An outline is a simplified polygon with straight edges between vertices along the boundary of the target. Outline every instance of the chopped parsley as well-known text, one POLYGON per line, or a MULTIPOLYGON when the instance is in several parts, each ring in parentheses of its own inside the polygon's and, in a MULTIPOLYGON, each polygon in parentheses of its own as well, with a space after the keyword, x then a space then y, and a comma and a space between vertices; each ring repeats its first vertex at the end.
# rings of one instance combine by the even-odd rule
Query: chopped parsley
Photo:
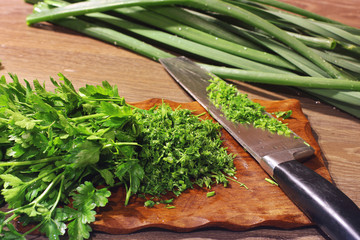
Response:
POLYGON ((276 186, 278 186, 278 183, 273 180, 274 179, 265 178, 264 180, 276 186))
POLYGON ((276 118, 279 118, 286 119, 290 118, 292 114, 292 110, 287 110, 289 111, 280 111, 272 113, 275 114, 276 118))
POLYGON ((147 200, 144 204, 145 207, 149 207, 149 208, 153 207, 156 203, 155 202, 151 200, 147 200))
POLYGON ((210 191, 212 192, 207 192, 206 197, 209 197, 207 198, 212 197, 216 195, 216 192, 214 191, 210 191))
POLYGON ((271 117, 265 113, 264 107, 259 104, 254 102, 248 98, 247 94, 241 93, 238 90, 233 84, 229 84, 217 77, 215 77, 208 81, 211 82, 207 89, 209 98, 216 107, 221 109, 225 117, 231 121, 242 124, 251 124, 255 127, 269 130, 271 132, 276 133, 280 135, 284 135, 289 136, 291 131, 287 126, 276 119, 271 117))
POLYGON ((235 172, 235 168, 233 162, 233 156, 228 154, 225 148, 221 147, 222 141, 220 138, 220 125, 210 120, 201 120, 187 109, 179 109, 172 110, 167 104, 163 104, 155 108, 148 110, 137 110, 139 114, 136 114, 138 123, 141 127, 141 134, 138 141, 142 147, 139 156, 141 166, 143 166, 145 174, 144 179, 140 187, 139 192, 155 195, 159 195, 164 194, 170 191, 177 195, 196 184, 200 186, 210 187, 215 183, 222 183, 227 185, 228 181, 226 176, 234 176, 235 172))

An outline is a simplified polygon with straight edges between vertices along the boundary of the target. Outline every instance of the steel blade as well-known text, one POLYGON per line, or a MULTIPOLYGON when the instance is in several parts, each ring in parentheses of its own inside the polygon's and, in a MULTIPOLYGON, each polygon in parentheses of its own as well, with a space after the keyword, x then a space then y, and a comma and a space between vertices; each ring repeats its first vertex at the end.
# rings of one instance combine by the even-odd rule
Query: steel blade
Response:
POLYGON ((210 84, 209 80, 215 76, 185 57, 178 57, 176 58, 171 58, 159 59, 162 64, 169 73, 192 97, 204 107, 214 119, 220 123, 239 144, 249 152, 272 177, 273 169, 280 163, 292 160, 302 160, 312 155, 314 151, 312 147, 305 143, 305 141, 294 133, 289 136, 280 135, 258 128, 256 128, 249 124, 236 124, 226 119, 222 112, 212 104, 208 97, 206 89, 210 84))

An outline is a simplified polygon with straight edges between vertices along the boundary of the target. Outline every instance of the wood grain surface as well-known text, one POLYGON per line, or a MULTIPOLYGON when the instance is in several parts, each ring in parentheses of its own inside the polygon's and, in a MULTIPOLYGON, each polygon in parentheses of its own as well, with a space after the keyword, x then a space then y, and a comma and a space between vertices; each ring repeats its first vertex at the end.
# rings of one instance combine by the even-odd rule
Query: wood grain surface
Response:
MULTIPOLYGON (((286 229, 312 225, 311 221, 298 209, 280 189, 264 180, 268 176, 259 165, 224 129, 222 133, 223 145, 227 148, 229 153, 236 154, 234 161, 237 172, 236 179, 246 185, 248 189, 236 183, 230 181, 229 186, 225 188, 221 185, 215 185, 211 189, 196 187, 186 191, 178 197, 174 197, 171 193, 163 197, 167 199, 174 199, 173 205, 175 209, 167 209, 164 204, 157 205, 152 208, 144 208, 145 199, 132 196, 128 206, 124 206, 126 192, 123 187, 115 190, 109 200, 108 206, 100 210, 96 220, 92 225, 94 230, 115 234, 124 234, 155 227, 180 232, 189 232, 195 230, 212 227, 219 227, 235 231, 245 230, 263 226, 271 226, 286 229), (215 191, 216 195, 210 198, 205 197, 208 191, 215 191)), ((268 112, 293 110, 292 117, 283 121, 294 131, 315 149, 315 154, 303 164, 330 181, 330 176, 323 160, 319 146, 312 133, 310 125, 303 113, 299 101, 294 99, 289 99, 280 101, 253 100, 264 106, 268 112)), ((163 101, 168 104, 174 109, 178 108, 189 109, 196 115, 202 114, 207 111, 197 102, 181 103, 159 99, 151 99, 131 104, 137 107, 147 109, 161 105, 163 101)), ((207 112, 202 118, 212 119, 207 112)))
POLYGON ((283 0, 282 1, 296 6, 307 10, 338 21, 351 26, 355 27, 360 28, 360 21, 358 21, 360 15, 359 0, 346 0, 344 1, 332 0, 283 0))
MULTIPOLYGON (((0 5, 0 57, 2 64, 0 75, 6 75, 10 72, 18 75, 20 79, 32 80, 37 79, 41 82, 45 82, 51 91, 50 76, 55 77, 60 72, 73 81, 76 88, 89 84, 100 84, 104 79, 119 86, 119 93, 131 102, 142 101, 152 98, 162 98, 179 102, 191 102, 192 100, 172 79, 158 63, 131 52, 46 23, 42 23, 32 27, 26 26, 25 17, 32 12, 32 6, 24 3, 23 0, 1 0, 0 5)), ((360 206, 360 142, 359 138, 360 128, 360 120, 319 101, 304 93, 292 88, 255 84, 237 83, 240 90, 249 94, 249 97, 265 100, 282 100, 292 98, 299 100, 304 113, 309 120, 315 137, 319 144, 323 154, 323 158, 336 185, 356 203, 360 206)), ((99 233, 93 234, 93 239, 227 239, 327 239, 316 227, 308 227, 286 230, 270 227, 262 227, 257 229, 237 232, 211 228, 187 233, 178 233, 156 229, 147 230, 125 235, 110 235, 99 233)), ((329 0, 283 0, 356 27, 360 27, 360 8, 358 0, 347 0, 343 1, 329 0)), ((42 239, 37 236, 28 239, 42 239)))

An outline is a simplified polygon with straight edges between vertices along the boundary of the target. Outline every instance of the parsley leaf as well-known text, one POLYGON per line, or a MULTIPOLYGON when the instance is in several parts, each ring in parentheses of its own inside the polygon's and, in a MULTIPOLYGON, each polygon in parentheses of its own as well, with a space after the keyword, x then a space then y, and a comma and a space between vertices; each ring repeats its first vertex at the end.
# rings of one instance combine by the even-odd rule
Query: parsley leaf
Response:
POLYGON ((49 218, 45 221, 44 221, 40 229, 42 233, 43 231, 49 238, 49 240, 58 240, 60 235, 64 235, 66 227, 64 222, 59 222, 55 219, 56 220, 49 218))
POLYGON ((71 240, 72 239, 88 239, 90 236, 90 232, 92 231, 90 226, 82 223, 82 221, 78 218, 77 218, 68 224, 68 234, 71 240))
POLYGON ((73 200, 73 207, 77 210, 76 214, 76 218, 68 225, 69 236, 74 239, 88 238, 91 231, 91 227, 88 224, 94 221, 96 212, 93 209, 96 207, 101 207, 105 206, 111 193, 105 188, 101 189, 96 189, 91 182, 87 181, 76 188, 76 192, 71 193, 73 200))
POLYGON ((100 152, 101 146, 98 144, 92 141, 85 141, 78 146, 77 146, 73 149, 71 155, 69 155, 69 159, 74 163, 74 167, 76 168, 80 167, 84 167, 88 165, 95 164, 99 161, 100 157, 100 152))

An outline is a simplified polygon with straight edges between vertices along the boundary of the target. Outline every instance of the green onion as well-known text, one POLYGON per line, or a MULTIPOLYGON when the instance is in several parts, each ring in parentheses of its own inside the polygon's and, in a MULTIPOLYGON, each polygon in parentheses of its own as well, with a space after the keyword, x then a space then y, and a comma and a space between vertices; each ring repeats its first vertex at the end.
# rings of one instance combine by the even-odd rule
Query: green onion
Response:
POLYGON ((125 1, 113 0, 100 0, 98 1, 88 1, 80 2, 72 4, 57 8, 51 9, 47 11, 37 12, 32 14, 28 16, 26 20, 29 25, 39 22, 44 21, 50 21, 58 19, 65 18, 71 16, 76 16, 83 15, 88 13, 97 12, 102 12, 114 9, 121 7, 126 7, 135 6, 139 4, 143 6, 151 5, 172 4, 180 3, 184 1, 178 0, 129 0, 125 1))
POLYGON ((341 23, 336 21, 319 15, 315 13, 305 10, 289 4, 282 2, 274 0, 252 0, 252 1, 265 4, 271 6, 288 11, 289 12, 295 13, 306 17, 325 22, 340 24, 343 24, 341 23))
POLYGON ((202 31, 210 34, 214 36, 220 37, 224 39, 253 49, 262 50, 261 48, 250 41, 238 35, 225 30, 222 27, 212 23, 203 18, 204 14, 188 9, 178 7, 178 8, 171 7, 165 6, 152 7, 151 8, 147 7, 150 10, 163 15, 176 21, 195 28, 202 31))
POLYGON ((313 52, 301 42, 295 38, 289 35, 284 31, 267 21, 245 10, 234 5, 229 4, 216 0, 207 0, 200 4, 197 2, 194 4, 197 6, 203 7, 216 12, 222 13, 240 20, 250 25, 258 28, 271 35, 280 41, 293 49, 314 63, 329 74, 331 76, 335 78, 343 78, 342 74, 338 71, 330 64, 325 61, 313 52))
POLYGON ((346 69, 355 72, 360 73, 360 63, 355 59, 341 59, 342 55, 337 55, 331 52, 327 52, 316 50, 318 49, 313 49, 317 54, 327 61, 344 69, 346 69))
POLYGON ((341 41, 350 42, 355 44, 359 44, 360 39, 358 37, 343 30, 335 27, 331 25, 320 22, 312 21, 307 20, 309 19, 304 19, 297 16, 292 15, 285 13, 272 11, 271 13, 280 17, 287 21, 299 26, 312 32, 326 37, 329 36, 339 41, 341 41))
POLYGON ((360 30, 274 0, 255 0, 251 2, 243 0, 149 0, 112 0, 82 1, 70 4, 60 0, 43 0, 52 6, 52 9, 42 7, 41 4, 34 6, 34 13, 28 16, 27 23, 32 24, 42 21, 49 21, 118 46, 124 47, 156 61, 162 58, 184 55, 192 58, 209 70, 223 78, 252 82, 297 87, 355 116, 360 116, 359 68, 360 64, 360 30))
MULTIPOLYGON (((146 27, 122 18, 100 13, 93 13, 85 15, 107 23, 108 23, 151 39, 157 41, 159 41, 172 47, 176 48, 207 58, 228 64, 229 65, 246 69, 263 69, 263 71, 287 74, 285 71, 262 64, 231 54, 197 43, 170 34, 146 27)), ((265 60, 271 61, 271 55, 267 54, 262 57, 265 60)), ((83 26, 75 28, 85 33, 83 26)), ((147 21, 151 21, 151 17, 155 17, 151 14, 150 18, 146 18, 147 21)), ((74 27, 67 24, 67 27, 74 29, 74 27)), ((65 23, 59 23, 59 20, 54 20, 61 25, 65 23)), ((286 64, 286 62, 282 61, 282 65, 286 64)), ((250 53, 252 57, 256 54, 250 53)), ((287 63, 288 68, 292 66, 287 63)), ((248 50, 243 50, 244 54, 248 50)), ((127 12, 133 12, 131 9, 127 12)), ((281 61, 278 59, 274 61, 281 61)), ((160 20, 157 22, 161 22, 161 18, 160 20)), ((156 57, 152 59, 158 59, 156 57)))
POLYGON ((316 64, 318 66, 335 78, 342 78, 342 75, 332 66, 315 54, 301 42, 288 34, 269 22, 241 8, 231 4, 217 0, 189 0, 185 1, 169 0, 137 0, 127 1, 105 0, 98 0, 100 1, 81 2, 57 8, 37 14, 30 15, 27 19, 28 24, 30 24, 41 21, 49 21, 60 18, 80 15, 92 12, 100 12, 110 10, 121 7, 126 7, 133 6, 140 3, 142 6, 151 5, 174 4, 179 3, 198 8, 217 12, 228 15, 260 29, 270 34, 316 64))
POLYGON ((320 88, 351 90, 360 91, 360 81, 342 80, 317 77, 308 77, 293 75, 286 75, 267 73, 262 72, 258 71, 250 71, 238 69, 223 67, 219 67, 211 65, 202 64, 202 66, 219 77, 224 78, 244 81, 248 82, 252 82, 268 84, 284 85, 289 86, 299 87, 320 88))
MULTIPOLYGON (((198 24, 196 25, 191 25, 197 28, 203 30, 213 25, 217 29, 225 29, 230 32, 237 35, 245 38, 252 42, 257 44, 271 51, 276 53, 296 66, 304 72, 312 76, 324 76, 329 77, 329 75, 311 62, 302 56, 293 51, 285 46, 279 43, 263 34, 257 32, 253 32, 233 25, 230 25, 222 21, 211 16, 206 16, 202 14, 197 14, 197 17, 201 18, 203 22, 193 22, 198 24)), ((226 37, 220 32, 217 36, 222 37, 226 37)), ((183 19, 180 20, 183 21, 183 19)))
MULTIPOLYGON (((140 54, 150 58, 156 60, 163 58, 173 57, 174 55, 170 54, 142 41, 138 40, 138 39, 119 32, 115 30, 111 29, 78 19, 72 18, 66 18, 55 21, 56 24, 76 31, 112 44, 129 49, 140 54)), ((41 12, 49 10, 49 5, 45 3, 41 2, 35 6, 35 11, 41 12)), ((66 4, 66 2, 56 2, 59 4, 66 4)))
MULTIPOLYGON (((311 93, 319 98, 325 102, 326 102, 358 118, 360 118, 360 114, 359 109, 360 108, 359 104, 354 104, 347 102, 346 103, 343 99, 350 97, 345 93, 346 94, 339 93, 334 93, 338 95, 338 99, 336 99, 331 95, 328 97, 323 95, 321 91, 316 91, 308 89, 307 88, 307 92, 311 93)), ((359 96, 357 96, 353 98, 350 98, 350 102, 352 102, 355 100, 359 102, 360 98, 359 96)))
POLYGON ((196 29, 180 23, 171 19, 139 7, 132 7, 130 8, 123 8, 115 10, 116 12, 133 18, 179 36, 186 38, 193 41, 213 48, 218 49, 231 54, 239 56, 259 62, 280 67, 287 68, 292 70, 296 70, 295 66, 286 61, 278 56, 268 53, 261 51, 255 50, 212 35, 206 33, 196 29))
POLYGON ((127 30, 151 39, 156 41, 160 41, 164 44, 168 45, 175 48, 213 60, 224 63, 228 64, 228 65, 246 69, 262 69, 267 72, 270 72, 287 74, 287 72, 279 69, 250 60, 224 52, 214 48, 209 47, 205 45, 201 44, 173 35, 153 29, 150 29, 147 27, 121 18, 103 14, 93 14, 89 15, 97 19, 127 30))
POLYGON ((310 47, 320 48, 329 50, 333 50, 334 49, 336 45, 336 41, 332 39, 329 39, 321 37, 313 37, 305 35, 298 34, 293 32, 286 32, 290 35, 296 38, 301 41, 306 45, 310 47))
POLYGON ((173 55, 156 48, 137 39, 118 32, 112 29, 104 28, 101 26, 77 19, 68 19, 63 19, 56 21, 56 25, 57 24, 82 33, 102 40, 109 43, 119 46, 124 47, 155 60, 162 58, 172 57, 173 55))

